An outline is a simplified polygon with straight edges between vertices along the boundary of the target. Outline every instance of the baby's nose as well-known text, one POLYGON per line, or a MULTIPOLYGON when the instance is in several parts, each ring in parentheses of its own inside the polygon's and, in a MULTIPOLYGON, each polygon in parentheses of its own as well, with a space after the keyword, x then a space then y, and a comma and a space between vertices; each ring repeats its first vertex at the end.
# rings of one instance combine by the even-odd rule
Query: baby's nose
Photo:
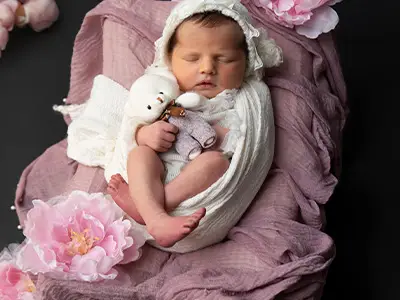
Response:
POLYGON ((215 74, 215 69, 214 60, 210 58, 203 58, 200 65, 200 73, 203 74, 215 74))

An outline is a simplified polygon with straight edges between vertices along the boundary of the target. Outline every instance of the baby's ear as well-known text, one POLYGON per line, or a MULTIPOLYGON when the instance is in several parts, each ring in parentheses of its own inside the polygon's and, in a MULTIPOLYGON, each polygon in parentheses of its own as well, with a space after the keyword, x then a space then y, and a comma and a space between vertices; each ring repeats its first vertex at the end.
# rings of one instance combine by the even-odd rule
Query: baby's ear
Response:
POLYGON ((266 30, 262 28, 258 28, 260 35, 257 40, 256 45, 258 54, 262 60, 264 67, 268 68, 273 67, 279 66, 283 61, 282 49, 277 45, 273 39, 269 38, 266 30))

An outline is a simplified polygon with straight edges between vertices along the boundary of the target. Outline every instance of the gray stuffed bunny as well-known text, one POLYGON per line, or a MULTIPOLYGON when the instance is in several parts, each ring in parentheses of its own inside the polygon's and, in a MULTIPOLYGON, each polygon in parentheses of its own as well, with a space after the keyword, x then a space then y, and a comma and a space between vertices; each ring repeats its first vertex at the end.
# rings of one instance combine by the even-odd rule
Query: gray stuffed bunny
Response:
POLYGON ((179 106, 178 107, 174 102, 171 107, 167 108, 165 112, 161 118, 176 126, 179 130, 179 131, 176 137, 175 148, 178 153, 186 160, 192 160, 202 153, 203 149, 211 148, 215 143, 217 139, 215 130, 201 117, 197 113, 179 106))

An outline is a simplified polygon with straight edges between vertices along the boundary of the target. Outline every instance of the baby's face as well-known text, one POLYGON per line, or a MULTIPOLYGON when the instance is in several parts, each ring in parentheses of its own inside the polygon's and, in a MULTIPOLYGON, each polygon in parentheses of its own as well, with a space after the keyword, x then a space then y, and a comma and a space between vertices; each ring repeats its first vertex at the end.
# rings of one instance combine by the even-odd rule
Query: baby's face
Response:
POLYGON ((177 42, 171 54, 170 61, 170 67, 176 78, 182 91, 194 91, 208 98, 213 98, 225 89, 232 89, 240 87, 244 78, 246 66, 246 55, 242 47, 244 36, 240 26, 234 22, 228 22, 212 28, 205 27, 190 21, 187 21, 180 26, 177 31, 177 42))

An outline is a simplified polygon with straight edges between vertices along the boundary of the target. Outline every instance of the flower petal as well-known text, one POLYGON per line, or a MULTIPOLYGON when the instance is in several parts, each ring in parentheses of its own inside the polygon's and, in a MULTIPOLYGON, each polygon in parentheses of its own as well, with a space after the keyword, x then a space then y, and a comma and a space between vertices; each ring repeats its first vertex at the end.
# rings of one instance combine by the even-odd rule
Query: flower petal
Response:
POLYGON ((99 208, 95 211, 91 211, 92 215, 100 220, 106 226, 110 224, 115 220, 123 217, 124 213, 120 207, 106 195, 102 194, 91 194, 92 202, 96 204, 92 206, 99 208))
POLYGON ((49 224, 58 224, 62 218, 54 209, 46 203, 40 200, 35 200, 32 202, 34 206, 27 214, 27 219, 25 223, 24 235, 28 238, 37 243, 48 243, 51 239, 51 230, 49 230, 49 224))
POLYGON ((124 239, 128 236, 129 230, 131 226, 130 222, 128 220, 120 221, 122 220, 117 220, 108 227, 107 230, 106 235, 108 236, 112 236, 114 241, 116 242, 116 248, 113 255, 114 255, 114 259, 118 262, 123 259, 123 250, 127 247, 127 243, 131 242, 133 242, 128 239, 129 240, 124 239))
POLYGON ((22 293, 21 296, 20 294, 18 300, 34 300, 35 298, 34 299, 34 294, 29 292, 24 292, 26 293, 22 293))
POLYGON ((81 211, 85 208, 91 205, 89 204, 92 204, 87 201, 88 197, 88 194, 82 191, 74 191, 69 194, 69 195, 66 199, 66 200, 55 205, 55 208, 61 212, 65 215, 75 215, 77 211, 81 211))
POLYGON ((67 271, 68 269, 67 265, 68 267, 71 263, 72 259, 71 253, 70 255, 68 247, 66 244, 60 244, 52 248, 56 255, 56 258, 57 262, 62 263, 64 266, 64 271, 67 271))
POLYGON ((98 280, 99 276, 97 269, 98 264, 105 256, 106 258, 106 253, 103 248, 99 247, 95 247, 86 254, 82 256, 77 255, 73 257, 70 269, 71 273, 75 274, 76 278, 86 281, 94 281, 98 280))
POLYGON ((117 244, 114 240, 113 236, 111 234, 104 239, 97 245, 102 248, 103 248, 108 256, 115 256, 115 253, 117 248, 117 244))
POLYGON ((293 0, 280 0, 277 4, 277 9, 282 12, 287 11, 288 11, 293 8, 294 4, 295 6, 295 1, 293 0))
POLYGON ((328 32, 335 28, 339 21, 339 18, 336 12, 331 7, 325 6, 327 7, 322 7, 315 10, 313 17, 309 21, 304 24, 300 26, 296 26, 296 32, 309 38, 313 39, 317 38, 320 34, 328 32))
POLYGON ((332 6, 338 3, 344 1, 342 0, 331 0, 327 2, 327 5, 332 6))
POLYGON ((32 274, 45 273, 54 270, 58 270, 59 268, 56 259, 55 253, 51 250, 46 248, 42 249, 38 245, 34 244, 30 241, 21 249, 21 250, 18 254, 16 263, 19 268, 24 271, 34 273, 32 274))
POLYGON ((114 268, 113 267, 110 271, 105 274, 101 274, 100 272, 99 276, 103 279, 110 280, 112 280, 116 279, 119 274, 117 270, 114 268))
POLYGON ((141 257, 142 251, 143 250, 139 249, 134 245, 124 251, 123 254, 124 254, 123 259, 118 263, 121 264, 127 264, 137 260, 141 257))
POLYGON ((300 0, 302 1, 297 1, 295 9, 297 13, 308 12, 309 12, 323 5, 326 5, 324 4, 330 0, 300 0))
POLYGON ((97 272, 100 274, 108 274, 114 265, 114 262, 112 258, 105 256, 99 262, 97 266, 97 272))
POLYGON ((6 272, 5 274, 6 276, 5 281, 9 284, 14 286, 15 285, 21 280, 21 276, 23 275, 23 272, 20 270, 12 266, 10 266, 6 272))
POLYGON ((97 271, 97 261, 91 260, 85 260, 80 264, 80 268, 77 270, 76 274, 77 278, 82 280, 84 281, 88 281, 90 282, 99 280, 98 279, 99 275, 97 271))
POLYGON ((80 221, 80 225, 81 229, 86 230, 84 229, 89 229, 89 236, 93 238, 95 238, 101 241, 104 238, 105 234, 105 230, 103 224, 97 219, 91 215, 86 213, 82 213, 82 218, 80 221))
POLYGON ((129 236, 132 240, 133 242, 131 246, 123 251, 124 256, 122 260, 118 263, 121 264, 125 264, 138 260, 141 256, 142 251, 140 248, 145 244, 146 240, 145 236, 141 233, 131 228, 129 232, 129 236))
POLYGON ((100 247, 97 246, 92 249, 86 254, 82 256, 81 255, 82 260, 93 260, 98 262, 104 257, 107 255, 104 249, 100 247))
POLYGON ((70 241, 69 233, 68 231, 68 227, 63 224, 61 226, 61 224, 59 225, 54 225, 54 226, 51 230, 51 236, 52 240, 53 240, 60 243, 66 243, 70 241))

